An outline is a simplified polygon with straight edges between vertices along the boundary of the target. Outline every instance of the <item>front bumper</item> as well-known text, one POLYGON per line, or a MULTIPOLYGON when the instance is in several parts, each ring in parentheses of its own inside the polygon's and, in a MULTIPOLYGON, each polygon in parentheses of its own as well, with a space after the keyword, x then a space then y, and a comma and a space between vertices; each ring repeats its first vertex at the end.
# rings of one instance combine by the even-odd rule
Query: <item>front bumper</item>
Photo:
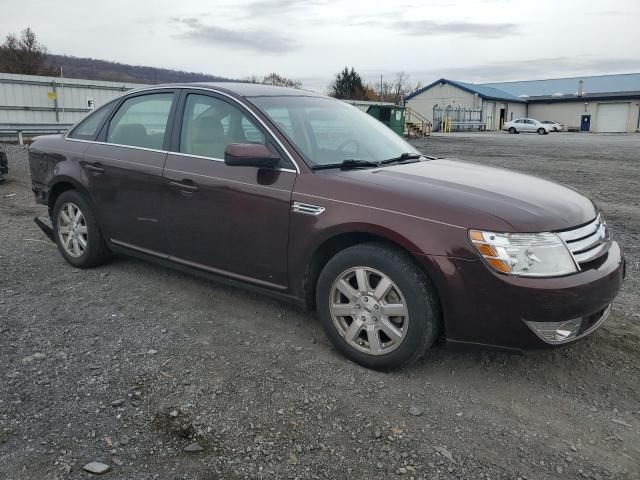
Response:
POLYGON ((434 279, 442 305, 447 341, 480 344, 513 349, 545 348, 574 341, 595 331, 606 319, 611 304, 622 286, 625 270, 624 259, 618 244, 612 241, 608 252, 595 261, 586 269, 572 275, 550 278, 525 278, 494 273, 482 260, 464 260, 445 257, 423 257, 426 266, 436 264, 439 272, 434 279), (577 318, 581 319, 580 327, 573 337, 565 340, 549 341, 540 330, 541 324, 553 322, 563 323, 577 318))

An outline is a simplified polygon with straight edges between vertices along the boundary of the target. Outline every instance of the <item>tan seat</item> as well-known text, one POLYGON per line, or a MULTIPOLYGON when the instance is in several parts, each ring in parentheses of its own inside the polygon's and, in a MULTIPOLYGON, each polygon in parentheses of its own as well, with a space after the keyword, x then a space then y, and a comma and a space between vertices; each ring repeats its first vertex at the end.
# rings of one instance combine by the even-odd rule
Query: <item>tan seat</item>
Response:
POLYGON ((189 153, 215 158, 223 159, 226 146, 231 143, 225 134, 222 125, 219 120, 213 117, 207 116, 199 118, 193 122, 191 127, 192 131, 190 142, 190 149, 189 153))

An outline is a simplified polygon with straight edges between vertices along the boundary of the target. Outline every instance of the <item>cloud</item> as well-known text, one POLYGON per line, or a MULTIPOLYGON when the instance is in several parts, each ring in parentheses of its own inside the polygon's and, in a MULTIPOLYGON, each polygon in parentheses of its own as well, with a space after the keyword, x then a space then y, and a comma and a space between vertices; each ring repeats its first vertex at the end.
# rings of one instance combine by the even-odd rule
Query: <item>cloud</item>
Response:
POLYGON ((580 75, 591 75, 633 72, 640 72, 640 61, 637 57, 621 58, 582 56, 565 56, 524 60, 492 62, 481 65, 449 68, 440 69, 436 71, 420 72, 412 72, 412 78, 431 78, 436 79, 442 77, 473 82, 508 81, 570 77, 580 75))
POLYGON ((516 35, 519 33, 519 25, 512 23, 482 23, 458 21, 446 22, 439 22, 428 20, 403 20, 385 21, 374 19, 370 19, 354 23, 358 26, 381 26, 407 35, 416 36, 453 35, 482 38, 487 39, 493 39, 516 35))
POLYGON ((250 15, 261 15, 280 14, 287 13, 294 9, 301 9, 311 7, 326 5, 326 0, 255 0, 247 5, 246 8, 250 15))
POLYGON ((276 33, 261 29, 249 30, 232 30, 221 27, 203 24, 197 17, 175 17, 171 19, 185 30, 176 36, 190 40, 217 45, 224 45, 231 48, 246 50, 262 53, 280 54, 292 51, 297 48, 297 44, 290 38, 276 33))

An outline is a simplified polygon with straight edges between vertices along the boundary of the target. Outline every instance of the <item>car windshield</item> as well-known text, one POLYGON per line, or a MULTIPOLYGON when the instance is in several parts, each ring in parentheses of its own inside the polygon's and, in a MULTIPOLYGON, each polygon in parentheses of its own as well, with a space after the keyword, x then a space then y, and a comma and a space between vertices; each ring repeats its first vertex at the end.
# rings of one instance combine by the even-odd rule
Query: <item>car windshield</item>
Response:
POLYGON ((291 96, 279 97, 254 97, 249 100, 255 105, 277 125, 280 130, 293 144, 299 153, 311 167, 341 163, 347 160, 358 160, 370 162, 377 162, 400 157, 407 154, 419 154, 419 152, 384 124, 357 108, 338 100, 322 97, 291 96))

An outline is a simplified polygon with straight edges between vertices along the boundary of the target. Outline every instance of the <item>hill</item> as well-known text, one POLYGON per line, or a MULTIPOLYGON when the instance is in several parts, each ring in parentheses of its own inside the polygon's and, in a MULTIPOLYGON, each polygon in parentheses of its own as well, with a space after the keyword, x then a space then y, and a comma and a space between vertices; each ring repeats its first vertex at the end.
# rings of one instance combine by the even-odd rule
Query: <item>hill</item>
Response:
POLYGON ((59 74, 61 65, 63 69, 64 77, 69 78, 152 84, 180 82, 219 81, 230 81, 231 79, 215 75, 143 66, 138 66, 90 58, 84 58, 62 55, 48 54, 48 62, 54 71, 53 75, 59 74))

